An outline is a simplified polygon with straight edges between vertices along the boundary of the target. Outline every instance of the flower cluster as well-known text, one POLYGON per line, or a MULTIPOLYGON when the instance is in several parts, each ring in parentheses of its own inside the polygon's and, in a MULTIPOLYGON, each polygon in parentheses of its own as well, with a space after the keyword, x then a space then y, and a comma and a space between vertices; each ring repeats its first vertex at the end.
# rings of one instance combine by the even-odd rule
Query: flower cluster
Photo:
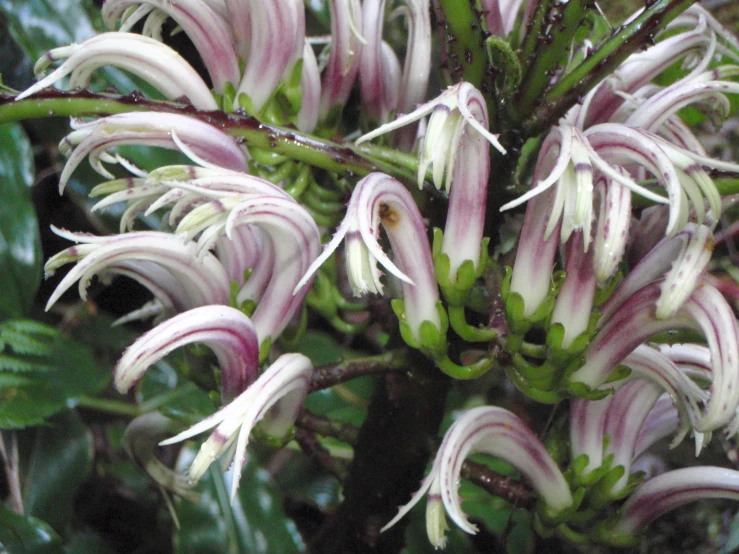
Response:
MULTIPOLYGON (((521 155, 520 136, 505 126, 504 102, 491 100, 503 90, 489 74, 475 84, 459 79, 428 101, 432 45, 431 10, 428 0, 404 0, 389 18, 404 16, 407 40, 403 64, 384 35, 387 8, 385 0, 334 0, 327 3, 331 37, 308 37, 305 6, 301 0, 106 0, 101 14, 109 31, 80 43, 51 50, 35 66, 39 75, 57 61, 62 64, 15 98, 20 101, 67 77, 70 90, 88 86, 96 69, 110 65, 133 73, 164 97, 153 109, 75 120, 59 150, 69 158, 60 176, 61 193, 84 158, 107 180, 92 189, 93 212, 122 204, 119 235, 100 236, 55 229, 56 234, 76 244, 48 259, 46 274, 74 262, 48 301, 48 310, 77 282, 82 299, 93 277, 126 276, 142 284, 154 298, 117 322, 154 318, 155 325, 122 353, 113 380, 119 393, 130 391, 149 368, 176 349, 201 342, 212 351, 220 397, 217 411, 184 431, 159 415, 147 414, 130 425, 126 440, 133 457, 161 484, 184 497, 217 457, 234 466, 230 499, 235 499, 251 431, 288 438, 312 385, 313 364, 286 335, 300 335, 311 316, 349 336, 374 324, 366 344, 404 343, 452 378, 472 380, 497 367, 532 402, 563 405, 568 412, 568 455, 557 459, 519 416, 497 405, 467 409, 452 423, 420 488, 383 530, 394 525, 428 492, 427 533, 434 547, 445 546, 446 514, 467 534, 477 531, 462 509, 458 491, 463 463, 469 454, 481 453, 504 460, 517 469, 539 498, 534 521, 539 534, 617 545, 627 544, 656 517, 682 503, 704 497, 739 498, 739 472, 717 468, 677 469, 644 481, 638 458, 664 437, 674 436, 673 447, 690 435, 698 455, 715 433, 739 429, 739 286, 720 271, 713 252, 737 233, 736 225, 715 234, 727 205, 716 172, 739 173, 739 164, 712 157, 695 130, 681 120, 681 109, 701 107, 716 124, 731 112, 730 94, 739 94, 739 43, 698 5, 672 20, 654 45, 626 58, 612 75, 592 87, 545 135, 527 137, 536 164, 514 170, 530 189, 506 204, 495 164, 521 155), (368 164, 360 178, 295 159, 267 133, 266 146, 235 139, 233 128, 246 118, 253 127, 288 128, 320 151, 321 141, 308 135, 357 139, 331 151, 336 164, 367 149, 381 159, 406 164, 393 177, 368 164), (155 446, 182 442, 211 429, 185 479, 173 476, 153 455, 155 446), (508 257, 497 236, 490 204, 507 211, 526 203, 515 252, 508 257), (163 26, 170 19, 187 35, 206 68, 208 81, 162 39, 163 26), (164 147, 189 161, 180 165, 139 168, 119 147, 164 147), (376 341, 389 306, 399 320, 376 341), (653 81, 680 61, 680 77, 653 81), (346 110, 356 84, 362 108, 346 110), (687 331, 678 344, 664 333, 687 331), (383 146, 365 144, 382 136, 383 146)), ((474 29, 483 26, 489 53, 533 49, 527 30, 537 25, 551 34, 567 3, 557 3, 546 18, 535 2, 483 0, 474 29)), ((573 59, 547 74, 554 84, 573 59)))

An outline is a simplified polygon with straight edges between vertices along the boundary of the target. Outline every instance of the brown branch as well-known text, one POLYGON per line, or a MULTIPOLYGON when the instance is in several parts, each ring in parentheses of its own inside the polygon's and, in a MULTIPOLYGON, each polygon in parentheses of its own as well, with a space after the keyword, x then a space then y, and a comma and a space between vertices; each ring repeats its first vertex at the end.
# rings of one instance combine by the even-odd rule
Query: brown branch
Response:
POLYGON ((359 430, 354 425, 329 419, 315 414, 307 410, 304 410, 296 422, 297 426, 320 435, 333 437, 341 441, 351 445, 356 443, 359 430))
POLYGON ((304 453, 308 456, 315 459, 330 473, 342 481, 346 478, 347 472, 346 466, 340 461, 331 456, 329 452, 316 438, 311 431, 298 427, 296 429, 294 438, 304 453))
POLYGON ((461 471, 461 476, 468 479, 476 485, 484 489, 491 494, 504 499, 518 507, 523 508, 532 508, 536 501, 536 494, 528 488, 522 483, 496 473, 485 466, 481 464, 467 460, 463 463, 461 471))
POLYGON ((407 366, 408 361, 406 349, 397 349, 380 355, 348 360, 315 368, 309 392, 325 389, 340 383, 355 379, 363 376, 404 370, 407 366))

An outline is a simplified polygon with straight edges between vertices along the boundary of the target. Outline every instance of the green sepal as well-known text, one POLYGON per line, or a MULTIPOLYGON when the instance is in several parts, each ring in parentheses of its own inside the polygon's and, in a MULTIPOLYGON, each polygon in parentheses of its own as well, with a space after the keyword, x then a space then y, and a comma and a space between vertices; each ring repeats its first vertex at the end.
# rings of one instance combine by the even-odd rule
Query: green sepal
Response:
POLYGON ((557 526, 556 530, 557 534, 572 544, 576 544, 582 546, 588 546, 591 542, 589 537, 587 534, 578 532, 574 530, 564 523, 557 526))
POLYGON ((476 264, 471 260, 465 260, 458 268, 455 275, 451 275, 450 261, 448 255, 441 251, 443 240, 443 232, 438 228, 434 228, 433 233, 432 255, 434 262, 435 277, 441 289, 445 299, 450 305, 462 306, 466 301, 470 291, 479 277, 483 274, 488 258, 488 250, 489 238, 484 237, 481 244, 480 255, 476 264))
POLYGON ((531 328, 531 324, 524 316, 525 306, 523 297, 518 292, 509 292, 505 301, 506 312, 510 333, 518 335, 523 335, 531 328))
POLYGON ((283 154, 281 154, 269 149, 249 147, 249 152, 253 160, 257 163, 262 165, 273 166, 284 163, 290 159, 283 154))
POLYGON ((314 131, 320 137, 328 138, 335 135, 342 117, 343 108, 339 103, 330 108, 327 115, 320 124, 319 128, 314 131))
POLYGON ((594 297, 593 305, 597 307, 602 305, 610 297, 621 282, 623 277, 623 271, 619 271, 601 286, 597 287, 594 297))
POLYGON ((493 367, 494 363, 492 359, 488 358, 483 358, 472 364, 466 365, 458 365, 446 356, 435 360, 436 365, 447 375, 453 378, 461 380, 466 380, 478 378, 486 373, 493 367))
POLYGON ((404 302, 400 299, 393 299, 391 302, 391 306, 399 322, 399 328, 401 335, 401 337, 408 346, 420 350, 421 344, 414 336, 410 327, 406 321, 405 316, 404 302))
POLYGON ((620 381, 626 378, 630 375, 632 371, 630 367, 620 364, 610 372, 607 378, 604 382, 604 384, 609 383, 620 381))
POLYGON ((259 362, 262 363, 266 360, 269 355, 273 343, 273 339, 271 337, 267 337, 260 345, 259 352, 259 362))
POLYGON ((290 186, 285 189, 288 194, 298 201, 311 183, 311 170, 310 166, 301 164, 297 178, 295 178, 290 186))
POLYGON ((549 326, 546 335, 546 344, 549 350, 560 351, 562 350, 561 346, 565 335, 565 326, 561 323, 554 323, 549 326))
POLYGON ((256 115, 254 110, 253 103, 251 99, 247 94, 242 92, 238 95, 237 100, 238 105, 247 115, 252 116, 256 115))
POLYGON ((587 399, 593 401, 603 399, 613 392, 613 389, 600 390, 600 389, 593 390, 587 385, 581 382, 571 382, 567 384, 567 389, 570 394, 575 397, 587 399))
POLYGON ((466 322, 465 315, 465 310, 463 306, 450 305, 448 307, 449 319, 451 327, 459 337, 469 342, 488 342, 493 340, 498 334, 496 330, 490 328, 474 327, 466 322))
POLYGON ((531 383, 538 382, 553 382, 559 372, 559 367, 545 361, 541 365, 537 366, 528 362, 520 353, 512 354, 512 362, 521 376, 531 383))
POLYGON ((236 96, 236 90, 234 85, 230 82, 225 84, 224 90, 219 103, 222 110, 226 113, 230 113, 233 111, 234 103, 236 96))
POLYGON ((534 387, 510 365, 505 370, 507 375, 520 392, 539 403, 548 404, 558 404, 563 398, 558 391, 548 391, 540 390, 534 387))
POLYGON ((510 291, 510 287, 512 276, 512 268, 509 266, 505 266, 504 271, 504 277, 502 280, 500 290, 501 297, 505 303, 510 291))
POLYGON ((581 487, 590 488, 600 481, 611 469, 611 465, 613 461, 613 454, 607 456, 599 467, 592 470, 586 474, 584 472, 589 462, 589 458, 586 454, 582 454, 573 460, 567 472, 568 479, 573 487, 581 487))
POLYGON ((555 511, 548 506, 541 500, 537 503, 536 510, 536 517, 545 528, 552 529, 569 520, 575 512, 579 509, 585 496, 585 490, 579 489, 572 494, 572 504, 563 510, 555 511))
POLYGON ((301 58, 295 65, 288 81, 282 92, 283 92, 285 98, 289 103, 291 115, 297 115, 300 110, 302 102, 302 93, 301 80, 303 64, 303 59, 301 58))
POLYGON ((623 491, 613 492, 613 488, 625 473, 625 469, 623 465, 619 465, 612 468, 591 488, 588 500, 590 506, 596 509, 600 509, 617 500, 624 497, 619 495, 623 491))

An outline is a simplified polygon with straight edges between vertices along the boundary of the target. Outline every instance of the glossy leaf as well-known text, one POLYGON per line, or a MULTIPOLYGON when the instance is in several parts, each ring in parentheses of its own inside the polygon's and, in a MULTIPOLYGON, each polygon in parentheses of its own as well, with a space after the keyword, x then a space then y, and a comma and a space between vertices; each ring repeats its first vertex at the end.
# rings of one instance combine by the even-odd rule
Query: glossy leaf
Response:
POLYGON ((0 317, 19 317, 27 313, 33 301, 41 276, 41 256, 38 223, 31 199, 30 188, 34 180, 34 162, 29 139, 19 124, 5 124, 0 127, 0 142, 3 146, 3 154, 0 158, 0 196, 4 200, 0 204, 0 281, 3 285, 3 293, 0 297, 0 317))
MULTIPOLYGON (((257 465, 250 457, 243 471, 241 485, 233 507, 229 502, 228 487, 225 476, 220 473, 216 463, 207 473, 197 490, 202 495, 199 503, 195 504, 182 499, 177 499, 176 506, 180 524, 180 531, 175 530, 174 542, 176 554, 219 554, 223 552, 273 553, 288 554, 307 550, 293 521, 285 515, 281 501, 268 473, 257 465)), ((196 453, 192 448, 185 448, 177 465, 180 471, 185 470, 196 453)))
POLYGON ((0 551, 12 554, 61 554, 62 550, 60 538, 48 524, 34 517, 27 517, 14 512, 0 504, 0 551))
POLYGON ((49 524, 60 534, 64 532, 72 517, 75 498, 78 489, 88 477, 92 466, 92 437, 75 412, 61 413, 46 425, 35 430, 30 451, 25 464, 24 479, 24 508, 27 513, 43 520, 49 524))

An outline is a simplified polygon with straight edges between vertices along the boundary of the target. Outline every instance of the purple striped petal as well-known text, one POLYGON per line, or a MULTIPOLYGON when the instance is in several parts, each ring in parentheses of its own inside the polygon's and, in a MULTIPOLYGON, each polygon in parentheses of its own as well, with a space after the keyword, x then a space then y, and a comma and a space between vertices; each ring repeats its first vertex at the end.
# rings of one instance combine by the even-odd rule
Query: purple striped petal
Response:
POLYGON ((169 47, 153 39, 132 33, 111 32, 100 34, 82 43, 51 50, 36 64, 35 70, 38 75, 53 61, 66 58, 60 67, 34 85, 17 96, 18 101, 51 85, 66 76, 70 74, 69 89, 83 88, 88 85, 92 73, 99 68, 108 65, 120 68, 135 74, 157 89, 168 99, 187 98, 197 109, 214 110, 218 107, 209 89, 196 72, 179 54, 169 47))
POLYGON ((231 489, 231 501, 233 502, 239 485, 241 470, 245 460, 249 436, 255 425, 266 416, 266 431, 277 436, 282 436, 294 422, 302 408, 302 404, 308 391, 313 368, 309 359, 301 354, 285 354, 279 358, 247 389, 229 404, 214 414, 184 432, 161 443, 163 445, 171 444, 185 440, 217 426, 215 430, 202 446, 190 469, 190 479, 195 482, 201 477, 212 462, 226 452, 231 444, 236 441, 234 461, 234 472, 231 489))
POLYGON ((102 8, 102 16, 109 30, 114 30, 116 22, 126 10, 133 6, 139 5, 152 7, 165 13, 181 27, 192 41, 209 73, 216 92, 222 93, 227 83, 237 84, 240 77, 238 62, 231 39, 231 33, 226 21, 219 15, 203 0, 178 0, 174 3, 170 0, 106 0, 102 8))
POLYGON ((124 393, 129 390, 148 368, 179 347, 197 342, 206 344, 217 357, 221 371, 223 399, 230 399, 239 395, 257 378, 259 351, 257 336, 251 321, 241 311, 225 306, 204 306, 193 309, 167 320, 143 335, 126 350, 116 366, 114 373, 114 383, 119 392, 124 393))

